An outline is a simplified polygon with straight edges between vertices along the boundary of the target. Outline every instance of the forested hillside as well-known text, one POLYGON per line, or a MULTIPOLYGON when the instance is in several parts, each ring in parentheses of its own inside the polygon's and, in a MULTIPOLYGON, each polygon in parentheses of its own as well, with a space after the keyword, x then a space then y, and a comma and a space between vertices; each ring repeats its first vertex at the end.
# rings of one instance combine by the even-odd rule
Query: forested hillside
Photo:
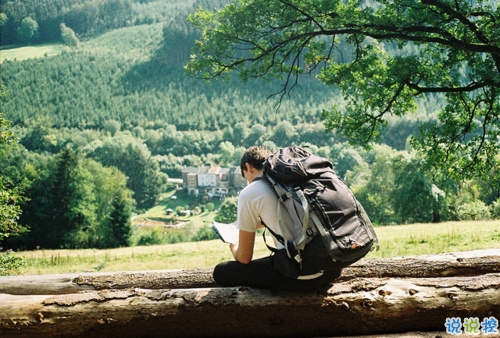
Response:
POLYGON ((76 34, 78 45, 64 47, 62 53, 55 56, 3 61, 0 81, 7 95, 1 99, 1 110, 12 123, 12 129, 19 140, 0 163, 1 174, 13 185, 22 185, 29 200, 23 204, 20 222, 33 230, 9 243, 13 247, 108 247, 130 245, 131 227, 127 217, 132 211, 141 212, 152 207, 165 190, 167 177, 179 178, 183 166, 195 166, 217 163, 224 166, 237 165, 244 148, 261 143, 272 149, 293 144, 310 146, 312 150, 336 163, 336 171, 349 183, 377 225, 462 219, 486 219, 500 216, 499 189, 485 180, 451 181, 445 173, 433 170, 420 155, 412 151, 407 143, 408 137, 416 133, 421 122, 432 120, 442 105, 442 97, 430 95, 420 100, 418 112, 407 119, 392 119, 380 142, 369 149, 356 148, 334 133, 326 133, 320 113, 334 105, 341 108, 345 102, 336 89, 319 83, 312 75, 303 76, 300 87, 294 89, 291 96, 269 96, 279 91, 282 80, 242 82, 238 80, 205 82, 187 75, 183 69, 198 33, 184 19, 200 5, 211 8, 221 6, 229 1, 119 0, 26 1, 1 1, 2 54, 27 43, 60 42, 62 23, 76 34), (38 37, 21 43, 16 33, 27 16, 38 23, 38 37))
POLYGON ((60 39, 60 22, 69 27, 79 36, 98 35, 110 30, 124 27, 161 22, 172 19, 185 12, 187 8, 202 5, 206 8, 212 8, 228 2, 226 1, 206 1, 184 0, 172 1, 128 0, 0 0, 1 12, 2 42, 3 46, 15 43, 43 43, 56 41, 60 39), (31 18, 38 25, 38 35, 33 39, 26 42, 19 39, 18 30, 22 25, 22 21, 27 17, 31 18))

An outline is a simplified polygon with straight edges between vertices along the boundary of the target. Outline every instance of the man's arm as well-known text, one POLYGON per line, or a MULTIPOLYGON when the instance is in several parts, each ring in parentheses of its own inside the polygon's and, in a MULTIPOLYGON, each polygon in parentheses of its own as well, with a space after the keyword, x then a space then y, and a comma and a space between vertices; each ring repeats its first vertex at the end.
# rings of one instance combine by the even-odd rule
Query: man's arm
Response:
POLYGON ((255 240, 255 232, 251 232, 240 230, 239 233, 239 239, 238 243, 234 244, 230 244, 230 249, 236 261, 237 261, 243 264, 248 264, 252 260, 255 240))

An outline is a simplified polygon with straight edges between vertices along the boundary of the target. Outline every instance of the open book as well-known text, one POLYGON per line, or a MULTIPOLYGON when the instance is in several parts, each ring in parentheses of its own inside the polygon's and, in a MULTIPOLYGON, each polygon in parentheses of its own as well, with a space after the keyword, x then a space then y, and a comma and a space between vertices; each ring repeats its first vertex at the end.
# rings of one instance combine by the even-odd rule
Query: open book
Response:
POLYGON ((222 241, 226 243, 231 243, 233 244, 238 242, 239 235, 239 231, 236 227, 237 222, 234 222, 229 224, 223 223, 213 222, 211 227, 222 241))

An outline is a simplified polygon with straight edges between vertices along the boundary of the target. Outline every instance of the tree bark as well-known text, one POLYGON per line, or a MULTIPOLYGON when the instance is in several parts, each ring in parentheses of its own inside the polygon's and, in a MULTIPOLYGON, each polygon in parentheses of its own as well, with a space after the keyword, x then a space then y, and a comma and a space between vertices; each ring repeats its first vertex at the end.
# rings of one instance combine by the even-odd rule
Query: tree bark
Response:
POLYGON ((297 293, 273 292, 245 287, 226 288, 212 287, 211 269, 195 269, 172 271, 131 272, 70 275, 0 277, 0 337, 14 337, 55 336, 108 337, 131 336, 137 337, 192 336, 244 337, 327 336, 376 334, 416 331, 445 331, 446 317, 478 317, 481 322, 485 316, 500 319, 500 250, 492 251, 390 259, 364 260, 346 270, 342 278, 329 287, 314 293, 297 293))
MULTIPOLYGON (((28 295, 32 294, 45 295, 63 294, 91 290, 139 288, 152 289, 200 288, 217 286, 212 277, 212 268, 198 268, 194 269, 153 271, 114 272, 106 272, 47 275, 0 277, 0 293, 7 293, 13 295, 28 295)), ((474 276, 490 273, 500 272, 500 249, 473 251, 409 257, 374 259, 364 259, 344 269, 338 282, 360 277, 429 277, 474 276)))
POLYGON ((138 337, 191 336, 253 337, 260 336, 327 336, 387 333, 394 332, 444 330, 446 317, 498 317, 500 310, 500 274, 488 274, 483 276, 465 277, 418 278, 361 278, 335 284, 323 293, 274 293, 264 290, 244 288, 159 289, 155 290, 138 289, 93 291, 62 295, 38 295, 18 296, 5 294, 0 296, 0 336, 5 337, 63 336, 102 337, 134 336, 138 337))

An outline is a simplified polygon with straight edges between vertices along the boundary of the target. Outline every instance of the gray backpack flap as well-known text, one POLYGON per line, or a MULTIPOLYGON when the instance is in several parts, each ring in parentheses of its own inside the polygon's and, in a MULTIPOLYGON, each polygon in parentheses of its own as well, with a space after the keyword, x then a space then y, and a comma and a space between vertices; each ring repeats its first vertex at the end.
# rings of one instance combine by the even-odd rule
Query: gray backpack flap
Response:
POLYGON ((282 273, 292 277, 316 273, 322 270, 336 269, 353 263, 366 255, 369 251, 378 246, 378 241, 372 225, 364 209, 344 182, 338 178, 333 169, 332 163, 299 147, 288 147, 279 150, 270 156, 264 164, 264 177, 269 181, 279 198, 278 218, 282 237, 276 234, 268 228, 272 234, 284 245, 285 249, 275 253, 276 265, 285 265, 287 258, 289 266, 275 268, 282 273))

